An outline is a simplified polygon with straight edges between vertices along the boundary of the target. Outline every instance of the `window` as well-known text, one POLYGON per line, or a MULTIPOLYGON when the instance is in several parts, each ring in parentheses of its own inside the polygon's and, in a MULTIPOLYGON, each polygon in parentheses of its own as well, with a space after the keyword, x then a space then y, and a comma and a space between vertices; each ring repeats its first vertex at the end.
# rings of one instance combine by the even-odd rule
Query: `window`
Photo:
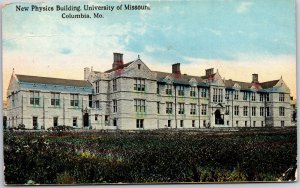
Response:
POLYGON ((256 116, 256 107, 252 107, 252 116, 256 116))
POLYGON ((180 120, 180 127, 184 127, 184 121, 182 120, 180 120))
POLYGON ((254 101, 256 100, 256 93, 253 92, 251 96, 251 100, 254 101))
POLYGON ((195 97, 196 95, 196 87, 191 87, 190 96, 195 97))
POLYGON ((172 95, 172 85, 168 84, 167 86, 166 84, 166 94, 168 95, 172 95))
POLYGON ((77 117, 73 117, 73 126, 77 126, 77 117))
POLYGON ((39 97, 39 92, 37 91, 30 91, 30 104, 35 105, 39 105, 39 99, 40 95, 39 97))
MULTIPOLYGON (((114 118, 113 121, 113 126, 117 126, 117 118, 114 118)), ((141 128, 142 128, 142 127, 141 126, 141 128)))
POLYGON ((266 101, 269 101, 269 93, 268 93, 264 96, 266 96, 266 101))
POLYGON ((284 98, 284 93, 279 93, 279 101, 284 102, 284 100, 285 96, 284 98))
POLYGON ((264 94, 260 93, 260 102, 264 101, 264 94))
POLYGON ((285 116, 285 108, 283 107, 279 107, 279 116, 285 116))
POLYGON ((239 91, 234 91, 234 99, 237 100, 239 99, 239 91))
POLYGON ((145 112, 146 107, 145 106, 145 100, 139 99, 135 99, 134 102, 135 111, 138 112, 145 112))
POLYGON ((257 126, 256 125, 256 121, 253 121, 253 127, 257 126))
POLYGON ((219 89, 219 95, 218 100, 219 98, 218 102, 223 102, 223 89, 219 89))
POLYGON ((144 119, 137 119, 136 122, 136 128, 143 128, 144 126, 144 119))
POLYGON ((243 92, 243 100, 247 100, 248 97, 248 93, 247 92, 243 92))
POLYGON ((113 81, 113 91, 117 91, 117 80, 115 79, 111 80, 113 81))
POLYGON ((92 108, 93 106, 92 95, 89 95, 89 107, 92 108))
POLYGON ((109 116, 107 115, 105 115, 105 126, 109 126, 109 116))
POLYGON ((98 114, 95 114, 95 121, 98 121, 98 114))
POLYGON ((208 114, 207 113, 207 104, 202 104, 201 114, 204 115, 208 114))
POLYGON ((229 115, 230 111, 230 106, 228 104, 225 108, 225 114, 228 115, 229 115))
POLYGON ((234 106, 234 115, 237 116, 239 115, 239 106, 234 106))
POLYGON ((196 113, 196 104, 191 104, 191 109, 190 113, 191 115, 195 115, 196 113))
POLYGON ((58 117, 53 117, 53 125, 54 127, 58 126, 58 117))
POLYGON ((217 97, 218 97, 217 93, 217 89, 213 88, 213 102, 217 102, 217 97))
POLYGON ((11 97, 12 103, 13 108, 15 105, 15 95, 16 94, 12 93, 11 97))
POLYGON ((141 67, 141 64, 138 64, 138 69, 142 68, 141 67))
POLYGON ((113 102, 113 112, 116 113, 117 111, 117 100, 112 100, 113 102))
POLYGON ((59 106, 59 93, 51 93, 51 106, 59 106))
POLYGON ((225 99, 229 99, 229 97, 230 91, 228 90, 226 90, 225 99))
POLYGON ((229 125, 229 121, 227 121, 227 125, 229 125))
POLYGON ((195 120, 192 120, 192 127, 195 127, 195 120))
POLYGON ((238 123, 240 122, 236 121, 236 125, 238 128, 238 123))
POLYGON ((281 121, 281 127, 284 127, 285 126, 284 121, 281 121))
POLYGON ((247 121, 245 121, 245 127, 247 127, 247 121))
POLYGON ((178 96, 184 96, 184 86, 178 86, 178 96))
POLYGON ((260 107, 260 116, 264 116, 264 107, 260 107))
POLYGON ((172 103, 170 102, 166 102, 166 114, 172 114, 172 103))
POLYGON ((178 115, 179 114, 184 114, 184 103, 178 103, 179 107, 178 115))
POLYGON ((70 105, 74 107, 78 107, 79 105, 79 95, 77 94, 70 94, 71 98, 70 105))
POLYGON ((207 89, 205 88, 201 88, 201 96, 202 98, 206 98, 207 96, 207 89))
POLYGON ((214 88, 213 91, 213 102, 223 102, 223 89, 218 89, 214 88))
POLYGON ((171 127, 171 120, 168 120, 168 127, 171 127))
POLYGON ((264 121, 261 121, 261 127, 265 126, 264 125, 264 121))
POLYGON ((145 79, 137 78, 135 78, 134 90, 139 91, 145 91, 145 79))
POLYGON ((245 106, 243 108, 243 116, 248 116, 248 108, 249 107, 245 106))
POLYGON ((157 114, 160 114, 160 102, 157 102, 157 114))
POLYGON ((207 125, 206 124, 206 120, 203 120, 203 126, 206 127, 207 125))
POLYGON ((99 93, 99 87, 100 89, 99 85, 99 81, 96 81, 96 93, 99 93))
POLYGON ((96 108, 99 109, 100 108, 100 104, 99 100, 96 100, 95 103, 96 108))
POLYGON ((270 116, 270 112, 269 107, 266 107, 266 116, 270 116))

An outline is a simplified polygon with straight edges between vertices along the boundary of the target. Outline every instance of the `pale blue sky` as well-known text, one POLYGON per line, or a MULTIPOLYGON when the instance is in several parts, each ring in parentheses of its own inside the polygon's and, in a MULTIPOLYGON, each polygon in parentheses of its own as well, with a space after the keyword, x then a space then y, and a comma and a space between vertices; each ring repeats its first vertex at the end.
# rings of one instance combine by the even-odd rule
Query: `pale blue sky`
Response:
MULTIPOLYGON (((15 3, 5 7, 3 11, 3 45, 4 63, 4 70, 7 68, 8 72, 6 76, 10 77, 12 65, 18 70, 16 60, 26 64, 43 64, 48 67, 59 70, 58 66, 68 66, 73 65, 81 68, 85 66, 93 66, 101 71, 111 66, 113 52, 121 52, 130 60, 140 54, 145 63, 154 67, 164 65, 169 66, 176 61, 187 65, 199 62, 208 66, 208 62, 220 62, 221 67, 253 63, 254 67, 259 65, 257 61, 261 59, 271 61, 282 58, 282 62, 277 63, 279 67, 296 66, 295 17, 294 0, 200 0, 198 1, 141 1, 131 2, 131 4, 150 4, 151 11, 124 11, 104 12, 105 19, 60 19, 61 12, 16 12, 15 3), (284 66, 285 59, 290 61, 284 66), (5 66, 7 62, 11 62, 9 66, 5 66)), ((115 2, 87 1, 80 3, 73 3, 72 5, 86 4, 95 5, 100 4, 119 5, 127 2, 115 2)), ((291 73, 296 80, 296 74, 284 69, 281 75, 286 78, 291 73)), ((274 79, 278 79, 281 71, 274 71, 274 79)), ((263 67, 257 73, 269 73, 263 67)), ((42 5, 52 6, 56 4, 47 3, 42 5)), ((229 73, 223 72, 224 76, 228 77, 229 73)))

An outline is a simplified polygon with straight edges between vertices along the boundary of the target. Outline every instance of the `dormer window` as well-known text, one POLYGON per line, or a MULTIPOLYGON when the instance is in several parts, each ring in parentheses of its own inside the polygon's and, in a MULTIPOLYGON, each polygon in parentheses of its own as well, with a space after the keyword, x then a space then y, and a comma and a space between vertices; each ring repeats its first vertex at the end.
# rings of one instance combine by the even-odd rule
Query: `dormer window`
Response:
POLYGON ((179 86, 178 89, 178 95, 180 96, 184 96, 184 86, 179 86))
POLYGON ((138 64, 138 69, 142 68, 141 67, 141 64, 138 64))
POLYGON ((225 97, 225 99, 229 99, 229 95, 230 91, 228 90, 226 90, 225 97))
POLYGON ((247 100, 248 97, 248 93, 247 92, 243 92, 243 100, 247 100))
POLYGON ((166 94, 168 95, 172 95, 172 85, 168 84, 167 86, 166 84, 166 94))
POLYGON ((190 96, 195 97, 196 95, 196 87, 191 87, 190 96))
POLYGON ((253 91, 252 96, 251 98, 253 102, 254 101, 256 100, 256 95, 253 91))

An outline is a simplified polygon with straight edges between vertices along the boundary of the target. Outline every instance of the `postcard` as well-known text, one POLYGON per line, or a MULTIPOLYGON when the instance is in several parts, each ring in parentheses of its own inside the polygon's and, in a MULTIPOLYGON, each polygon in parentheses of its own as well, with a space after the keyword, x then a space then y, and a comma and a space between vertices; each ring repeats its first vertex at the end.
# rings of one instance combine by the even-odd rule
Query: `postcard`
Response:
POLYGON ((40 1, 2 2, 3 95, 3 120, 4 185, 66 185, 141 184, 218 183, 297 182, 297 137, 295 0, 214 0, 166 1, 146 0, 134 1, 96 0, 92 1, 40 1))

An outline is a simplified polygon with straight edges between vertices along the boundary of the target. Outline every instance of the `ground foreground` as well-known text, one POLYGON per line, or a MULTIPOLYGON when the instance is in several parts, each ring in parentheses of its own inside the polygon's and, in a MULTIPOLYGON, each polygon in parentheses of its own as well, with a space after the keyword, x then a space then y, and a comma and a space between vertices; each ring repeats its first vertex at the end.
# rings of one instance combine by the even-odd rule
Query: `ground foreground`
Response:
POLYGON ((217 131, 211 132, 171 131, 167 130, 140 132, 28 132, 21 131, 4 132, 4 141, 5 183, 10 184, 19 184, 32 183, 45 184, 120 183, 150 183, 207 182, 266 181, 276 181, 288 168, 296 166, 297 144, 296 128, 287 128, 268 131, 264 129, 258 130, 241 130, 237 132, 229 132, 217 131))

